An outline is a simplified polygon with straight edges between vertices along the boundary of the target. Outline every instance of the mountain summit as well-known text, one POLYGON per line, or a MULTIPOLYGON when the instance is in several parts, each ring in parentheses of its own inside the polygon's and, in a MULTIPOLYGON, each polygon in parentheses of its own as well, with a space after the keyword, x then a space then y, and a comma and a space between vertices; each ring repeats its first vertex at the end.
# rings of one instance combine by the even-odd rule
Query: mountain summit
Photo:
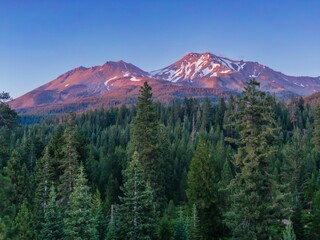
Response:
POLYGON ((279 97, 304 96, 320 91, 320 77, 298 77, 288 76, 256 62, 233 60, 206 52, 204 53, 190 53, 171 65, 156 71, 146 72, 132 64, 121 61, 114 62, 109 61, 102 65, 88 68, 80 66, 61 75, 56 79, 14 100, 10 104, 13 108, 21 112, 44 111, 55 109, 84 110, 88 108, 94 108, 135 102, 135 98, 139 93, 139 88, 146 80, 153 88, 154 96, 160 101, 167 102, 175 98, 193 97, 197 98, 227 96, 228 94, 241 92, 247 80, 255 77, 261 84, 261 89, 274 93, 279 97))

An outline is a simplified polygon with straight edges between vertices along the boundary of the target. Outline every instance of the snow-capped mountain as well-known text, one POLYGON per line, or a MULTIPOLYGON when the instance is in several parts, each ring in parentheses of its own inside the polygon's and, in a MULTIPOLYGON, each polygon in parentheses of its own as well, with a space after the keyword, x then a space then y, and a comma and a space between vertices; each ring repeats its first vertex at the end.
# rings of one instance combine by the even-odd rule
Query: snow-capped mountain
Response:
POLYGON ((156 78, 163 79, 173 82, 184 81, 188 81, 192 82, 195 80, 202 78, 216 77, 219 75, 221 75, 239 71, 247 64, 243 61, 234 61, 223 57, 219 57, 215 55, 208 53, 198 54, 200 53, 190 53, 184 57, 180 60, 176 62, 165 68, 155 71, 150 72, 151 75, 156 78))
POLYGON ((320 91, 320 77, 298 77, 288 76, 256 62, 233 60, 206 52, 207 53, 190 53, 171 65, 156 71, 147 72, 129 63, 123 61, 113 62, 109 61, 102 65, 88 68, 81 66, 63 74, 56 79, 12 101, 10 105, 21 112, 26 111, 42 110, 67 108, 73 110, 101 107, 135 102, 141 85, 147 80, 153 88, 153 94, 159 101, 167 102, 175 98, 193 97, 198 98, 208 97, 213 98, 241 92, 246 82, 251 78, 256 78, 261 84, 261 89, 274 93, 279 97, 304 96, 320 91))
POLYGON ((190 53, 178 61, 160 70, 150 72, 150 75, 158 79, 164 79, 175 83, 178 82, 188 82, 199 86, 216 88, 235 91, 242 89, 246 81, 251 78, 256 78, 261 84, 261 88, 266 91, 278 93, 287 91, 297 95, 308 95, 320 91, 320 78, 304 77, 297 77, 287 76, 270 68, 256 62, 244 61, 237 61, 222 57, 207 52, 202 54, 196 53, 190 53))

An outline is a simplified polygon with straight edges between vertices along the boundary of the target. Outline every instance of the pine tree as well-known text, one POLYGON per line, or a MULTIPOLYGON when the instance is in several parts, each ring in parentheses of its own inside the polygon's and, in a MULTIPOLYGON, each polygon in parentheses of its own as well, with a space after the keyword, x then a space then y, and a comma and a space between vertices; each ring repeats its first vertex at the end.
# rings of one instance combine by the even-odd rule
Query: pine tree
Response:
POLYGON ((59 169, 62 173, 59 178, 58 193, 59 202, 61 203, 61 209, 63 209, 63 215, 69 200, 69 198, 72 191, 75 183, 75 179, 77 174, 79 155, 76 149, 77 147, 76 136, 76 132, 74 124, 75 115, 71 113, 68 117, 68 125, 63 135, 64 144, 62 147, 62 152, 63 158, 61 159, 59 169))
POLYGON ((48 203, 50 190, 50 182, 53 181, 53 177, 52 160, 51 155, 50 157, 48 148, 46 148, 43 156, 38 162, 36 166, 36 175, 35 179, 36 183, 35 200, 34 200, 36 205, 35 210, 35 217, 37 226, 37 230, 41 229, 41 225, 43 221, 45 208, 46 208, 48 203))
POLYGON ((311 233, 314 239, 320 239, 320 191, 317 191, 314 195, 313 200, 312 198, 311 218, 312 222, 311 229, 311 233))
POLYGON ((63 222, 60 211, 58 207, 57 201, 57 197, 54 186, 53 184, 50 188, 49 198, 47 204, 47 205, 44 210, 44 220, 42 223, 41 237, 42 239, 55 240, 63 239, 64 235, 63 228, 63 222))
POLYGON ((108 224, 107 229, 106 240, 116 240, 120 239, 119 236, 119 220, 118 213, 117 213, 115 205, 111 205, 111 211, 110 220, 108 224))
POLYGON ((285 230, 283 232, 283 238, 281 239, 286 240, 296 240, 296 235, 295 235, 292 223, 290 222, 291 223, 287 224, 285 230))
POLYGON ((25 203, 22 203, 18 212, 17 216, 15 218, 14 223, 14 227, 15 235, 16 235, 15 239, 28 240, 33 240, 36 238, 35 235, 34 222, 32 213, 27 207, 25 203))
POLYGON ((124 176, 126 180, 122 189, 124 195, 120 198, 121 204, 119 207, 119 213, 121 229, 121 236, 125 239, 131 240, 156 239, 158 235, 157 217, 152 190, 150 185, 145 179, 145 175, 137 152, 135 152, 130 162, 128 167, 124 172, 124 176))
POLYGON ((4 176, 0 171, 0 217, 5 225, 11 224, 10 218, 11 219, 13 219, 16 213, 16 207, 15 203, 16 197, 16 193, 15 188, 11 181, 11 180, 8 176, 4 176))
POLYGON ((315 108, 314 113, 314 128, 313 139, 312 139, 315 146, 318 151, 320 151, 320 105, 319 105, 315 108))
POLYGON ((304 201, 304 196, 303 192, 307 181, 306 169, 305 165, 306 163, 305 156, 307 155, 307 151, 305 142, 299 129, 296 127, 291 141, 283 147, 283 151, 284 159, 282 166, 282 172, 281 177, 282 183, 286 184, 287 207, 290 209, 289 213, 293 212, 291 219, 292 219, 294 230, 298 239, 302 238, 304 234, 304 229, 302 219, 302 209, 304 201))
POLYGON ((30 196, 30 192, 28 190, 30 186, 29 185, 28 171, 25 165, 26 164, 21 163, 20 154, 15 150, 13 150, 10 158, 7 165, 3 170, 4 177, 5 176, 10 178, 11 185, 13 189, 12 189, 16 194, 14 199, 13 200, 13 204, 17 207, 22 204, 25 199, 30 196))
POLYGON ((12 129, 17 125, 18 114, 13 110, 11 109, 7 102, 11 99, 9 93, 3 92, 1 93, 0 94, 0 128, 5 127, 3 128, 12 129))
POLYGON ((189 239, 188 230, 188 223, 185 218, 182 210, 180 208, 179 213, 179 218, 176 224, 175 229, 174 240, 187 240, 189 239))
POLYGON ((93 196, 93 199, 91 207, 92 211, 92 214, 94 218, 94 224, 98 235, 98 239, 100 240, 104 240, 105 236, 104 237, 105 233, 106 226, 105 217, 103 213, 103 204, 102 202, 100 193, 98 188, 93 196))
POLYGON ((94 223, 94 217, 90 208, 91 203, 92 199, 89 190, 83 167, 84 166, 80 166, 79 172, 75 180, 74 188, 71 194, 68 208, 66 212, 66 216, 64 220, 65 232, 65 239, 69 240, 88 240, 97 239, 96 229, 94 223))
POLYGON ((217 197, 218 191, 217 181, 212 159, 209 153, 208 148, 203 138, 201 137, 198 145, 191 162, 190 167, 188 174, 188 185, 187 194, 191 207, 194 203, 196 205, 199 212, 199 216, 202 236, 206 239, 210 239, 214 236, 218 235, 220 221, 219 218, 218 201, 217 197))
POLYGON ((161 205, 164 201, 164 195, 165 191, 164 186, 165 183, 163 169, 163 160, 161 156, 160 157, 158 135, 159 129, 159 125, 154 105, 152 101, 152 89, 146 81, 140 91, 140 96, 138 97, 137 110, 137 114, 133 121, 132 130, 131 154, 135 151, 139 151, 139 160, 142 165, 144 174, 146 178, 150 183, 153 190, 154 190, 155 198, 161 205))
POLYGON ((275 152, 273 146, 277 140, 278 132, 278 128, 272 112, 272 99, 263 92, 257 90, 259 83, 253 79, 249 81, 241 97, 237 97, 236 106, 237 111, 231 116, 236 121, 230 125, 236 127, 239 133, 239 139, 226 139, 234 143, 239 147, 235 159, 236 176, 231 182, 229 186, 230 192, 231 206, 226 215, 226 223, 229 227, 235 239, 268 239, 271 234, 272 227, 278 224, 280 211, 279 208, 277 186, 271 177, 269 157, 275 152))
POLYGON ((192 240, 200 240, 203 238, 201 237, 200 222, 198 217, 198 213, 196 205, 194 204, 192 208, 192 210, 189 222, 189 239, 192 240))
POLYGON ((5 224, 0 216, 0 240, 5 240, 6 232, 6 228, 5 224))
POLYGON ((43 156, 38 162, 36 168, 36 180, 37 184, 36 193, 36 198, 39 205, 43 210, 46 206, 49 198, 50 183, 53 179, 52 178, 53 172, 51 165, 51 156, 50 156, 48 148, 46 148, 43 156))

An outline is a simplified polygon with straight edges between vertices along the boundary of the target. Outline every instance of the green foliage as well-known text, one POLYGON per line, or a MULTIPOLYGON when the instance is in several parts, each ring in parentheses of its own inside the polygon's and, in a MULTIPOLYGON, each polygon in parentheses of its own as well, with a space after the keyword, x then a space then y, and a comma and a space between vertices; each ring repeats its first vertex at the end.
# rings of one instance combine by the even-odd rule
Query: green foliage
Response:
POLYGON ((155 239, 158 237, 157 214, 155 207, 152 189, 149 183, 145 179, 145 175, 137 152, 135 152, 129 164, 128 168, 123 172, 126 180, 122 189, 124 195, 120 198, 121 204, 119 207, 119 213, 121 229, 121 235, 124 239, 128 239, 132 240, 137 239, 155 239))
POLYGON ((242 96, 237 99, 236 104, 237 111, 231 116, 234 120, 233 126, 238 130, 240 138, 236 139, 228 139, 237 144, 238 148, 234 163, 236 170, 236 176, 231 182, 229 187, 231 192, 230 198, 231 208, 226 214, 226 223, 230 228, 234 238, 247 239, 268 239, 271 233, 272 226, 277 224, 280 219, 278 215, 280 213, 278 199, 276 190, 277 186, 271 177, 270 168, 270 157, 274 151, 273 146, 275 143, 279 130, 273 116, 271 105, 271 99, 263 92, 257 90, 259 83, 254 80, 250 80, 245 89, 242 96))
POLYGON ((3 128, 11 129, 17 126, 17 122, 18 116, 16 112, 10 108, 10 106, 6 103, 10 100, 10 96, 9 93, 3 92, 1 93, 0 94, 0 128, 5 127, 3 128))
POLYGON ((14 224, 14 232, 15 236, 14 239, 29 240, 34 240, 35 238, 35 233, 33 217, 32 213, 27 207, 25 203, 21 203, 17 216, 15 217, 14 224))
POLYGON ((94 218, 94 224, 97 232, 98 238, 100 240, 104 240, 105 238, 105 230, 107 226, 106 225, 105 216, 103 212, 104 211, 103 206, 103 204, 99 190, 97 189, 94 195, 93 194, 93 199, 91 207, 92 211, 92 214, 94 218))
POLYGON ((64 143, 61 150, 62 152, 62 159, 60 159, 59 170, 62 172, 59 178, 58 193, 61 205, 61 207, 64 211, 69 201, 69 198, 74 186, 78 168, 79 155, 76 149, 77 145, 76 138, 76 132, 74 124, 74 120, 75 116, 71 113, 68 117, 68 125, 64 132, 63 137, 64 143))
POLYGON ((200 240, 202 239, 201 228, 200 229, 201 224, 199 220, 197 208, 195 204, 192 206, 192 210, 189 222, 189 239, 192 240, 200 240))
MULTIPOLYGON (((266 239, 269 235, 273 239, 281 239, 284 226, 281 220, 290 218, 297 239, 318 239, 318 204, 320 152, 318 148, 317 133, 319 127, 320 111, 298 98, 289 103, 279 102, 256 90, 257 84, 248 85, 240 98, 196 100, 189 97, 182 101, 176 99, 167 105, 153 103, 150 85, 144 84, 137 106, 101 109, 79 114, 76 118, 73 114, 60 116, 23 116, 19 122, 23 124, 18 127, 10 120, 0 128, 0 239, 17 239, 15 227, 16 219, 27 224, 26 216, 31 214, 32 223, 30 229, 35 239, 45 239, 40 235, 46 231, 61 239, 59 233, 69 232, 69 237, 80 229, 94 234, 86 239, 123 239, 123 229, 138 231, 149 239, 174 239, 175 235, 182 238, 199 239, 205 234, 204 228, 212 231, 211 236, 203 236, 209 239, 266 239), (119 188, 135 178, 126 176, 131 157, 136 150, 140 156, 141 177, 135 183, 141 182, 138 198, 131 194, 134 188, 119 188), (83 201, 87 203, 80 211, 74 210, 80 207, 80 197, 75 197, 77 173, 81 161, 83 165, 83 172, 87 179, 83 201), (144 221, 139 227, 133 228, 134 213, 144 221), (56 199, 49 196, 51 183, 56 187, 57 195, 56 199), (175 205, 184 210, 184 217, 177 216, 175 205), (201 141, 205 143, 205 150, 199 155, 201 141), (207 217, 203 217, 203 206, 208 206, 207 217), (121 220, 126 220, 131 228, 123 227, 121 220), (221 214, 225 215, 225 225, 220 224, 221 214), (142 207, 135 211, 124 206, 142 207), (186 195, 192 189, 195 199, 186 195), (48 228, 63 230, 47 231, 48 228), (81 224, 77 225, 75 219, 79 219, 81 224), (93 194, 97 188, 101 193, 93 194), (26 210, 21 211, 23 202, 26 210)), ((0 111, 7 120, 15 116, 6 113, 7 101, 6 93, 0 104, 0 111)))
POLYGON ((6 231, 6 227, 2 219, 0 217, 0 240, 4 240, 5 239, 6 231))
MULTIPOLYGON (((137 114, 133 121, 132 130, 132 151, 139 151, 139 159, 141 162, 146 179, 148 179, 153 190, 154 190, 155 198, 162 206, 165 199, 164 193, 165 193, 164 185, 165 183, 163 169, 163 160, 161 156, 160 156, 158 135, 159 131, 159 125, 156 114, 155 107, 152 101, 152 89, 146 81, 143 87, 141 87, 140 94, 138 98, 137 109, 137 114)), ((131 154, 133 153, 131 150, 131 154)))
POLYGON ((219 231, 219 226, 220 222, 219 215, 220 215, 217 204, 218 204, 218 188, 217 179, 211 156, 210 156, 208 148, 203 138, 201 137, 198 144, 197 148, 190 164, 190 169, 188 173, 188 185, 187 194, 191 207, 194 203, 196 205, 199 212, 200 223, 201 227, 201 232, 204 237, 208 239, 219 231), (207 221, 207 219, 211 219, 211 221, 207 221))
POLYGON ((88 240, 97 239, 97 235, 95 227, 95 219, 93 215, 90 207, 92 199, 84 172, 83 166, 81 166, 75 180, 74 188, 70 196, 70 200, 68 208, 66 212, 66 216, 64 220, 64 225, 65 239, 75 240, 79 239, 86 239, 88 240))
POLYGON ((180 208, 179 213, 179 218, 176 224, 174 238, 174 240, 187 240, 189 239, 188 230, 188 223, 186 219, 183 214, 183 212, 180 208))
POLYGON ((283 238, 281 239, 286 240, 296 240, 296 235, 295 235, 292 223, 290 222, 291 223, 287 224, 285 230, 283 232, 283 238))
POLYGON ((50 191, 47 205, 44 210, 44 220, 42 224, 41 237, 42 239, 46 239, 55 240, 62 239, 64 238, 64 234, 63 221, 61 215, 59 207, 58 209, 57 196, 54 186, 53 185, 50 187, 50 191))
POLYGON ((311 215, 312 223, 311 227, 312 229, 311 231, 314 239, 320 239, 320 191, 317 191, 314 195, 312 202, 311 215))
POLYGON ((312 139, 315 146, 318 151, 320 151, 320 105, 318 105, 315 110, 314 113, 314 128, 313 139, 312 139))
POLYGON ((119 235, 121 226, 119 226, 120 222, 119 217, 117 212, 116 207, 115 205, 111 205, 111 209, 110 220, 108 224, 107 229, 106 240, 116 240, 120 239, 119 235))

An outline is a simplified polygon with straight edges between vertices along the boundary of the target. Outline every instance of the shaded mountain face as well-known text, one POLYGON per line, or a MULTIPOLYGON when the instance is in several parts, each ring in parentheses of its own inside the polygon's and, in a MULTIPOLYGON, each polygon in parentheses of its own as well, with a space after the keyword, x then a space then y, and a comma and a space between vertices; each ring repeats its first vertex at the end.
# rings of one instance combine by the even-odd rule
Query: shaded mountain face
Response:
POLYGON ((226 96, 229 94, 241 92, 246 82, 251 78, 256 78, 261 84, 261 89, 275 94, 280 97, 305 96, 320 91, 320 77, 295 77, 282 74, 256 62, 240 61, 232 60, 209 53, 189 53, 178 61, 160 70, 147 72, 131 64, 122 61, 114 62, 107 62, 103 65, 89 68, 81 67, 76 68, 63 74, 56 79, 12 101, 9 105, 20 112, 48 111, 62 109, 75 111, 93 108, 112 106, 122 104, 129 104, 135 102, 141 85, 147 80, 153 88, 153 93, 156 99, 163 102, 168 102, 175 98, 193 97, 198 98, 208 97, 213 98, 226 96))

